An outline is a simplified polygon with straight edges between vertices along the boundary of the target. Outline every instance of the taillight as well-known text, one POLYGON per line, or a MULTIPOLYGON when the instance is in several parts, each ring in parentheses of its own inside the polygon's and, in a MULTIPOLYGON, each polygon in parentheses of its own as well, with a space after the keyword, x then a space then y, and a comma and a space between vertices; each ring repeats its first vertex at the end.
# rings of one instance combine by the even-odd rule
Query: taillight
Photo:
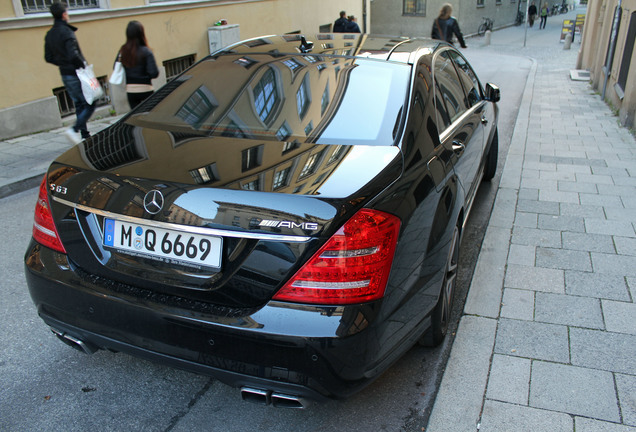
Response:
POLYGON ((33 238, 39 243, 58 252, 66 253, 65 249, 60 241, 58 232, 54 224, 49 202, 48 198, 46 176, 45 176, 39 188, 39 195, 36 203, 33 230, 33 238))
POLYGON ((400 220, 395 216, 376 210, 363 209, 358 212, 337 231, 327 242, 277 293, 273 298, 277 300, 305 303, 335 305, 361 303, 381 298, 384 294, 392 263, 400 227, 400 220))

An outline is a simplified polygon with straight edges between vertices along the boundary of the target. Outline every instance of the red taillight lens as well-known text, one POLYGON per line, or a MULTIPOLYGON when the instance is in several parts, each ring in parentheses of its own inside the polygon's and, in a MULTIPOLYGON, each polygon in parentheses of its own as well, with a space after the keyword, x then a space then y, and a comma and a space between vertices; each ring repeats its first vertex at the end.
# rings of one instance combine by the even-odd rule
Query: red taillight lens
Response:
POLYGON ((305 303, 335 305, 361 303, 378 299, 383 296, 391 268, 400 227, 400 220, 395 216, 376 210, 364 209, 358 212, 337 231, 328 241, 274 296, 275 300, 305 303))
POLYGON ((38 199, 36 203, 33 230, 33 238, 39 243, 58 252, 66 253, 65 249, 60 241, 58 233, 53 221, 48 198, 46 176, 45 176, 40 186, 38 199))

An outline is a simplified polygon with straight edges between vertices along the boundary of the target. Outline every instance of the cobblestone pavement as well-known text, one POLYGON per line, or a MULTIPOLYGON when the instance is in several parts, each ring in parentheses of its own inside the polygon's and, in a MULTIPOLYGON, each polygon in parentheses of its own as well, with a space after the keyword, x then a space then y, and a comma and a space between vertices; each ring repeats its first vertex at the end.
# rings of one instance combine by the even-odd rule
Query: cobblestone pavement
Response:
POLYGON ((427 431, 604 431, 621 432, 636 431, 636 143, 634 137, 617 123, 617 118, 586 82, 570 80, 570 70, 575 68, 580 41, 578 35, 570 51, 564 50, 559 38, 562 19, 586 12, 581 10, 549 18, 547 30, 528 29, 527 46, 523 48, 523 27, 513 27, 493 33, 491 45, 485 46, 477 37, 469 42, 469 55, 503 52, 534 58, 535 64, 529 77, 497 195, 464 310, 427 431))

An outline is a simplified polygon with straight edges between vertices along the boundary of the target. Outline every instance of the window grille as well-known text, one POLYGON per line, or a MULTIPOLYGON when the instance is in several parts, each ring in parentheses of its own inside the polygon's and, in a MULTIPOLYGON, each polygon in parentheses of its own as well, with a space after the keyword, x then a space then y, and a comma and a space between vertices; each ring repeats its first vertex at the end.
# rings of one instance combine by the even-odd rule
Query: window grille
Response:
MULTIPOLYGON (((52 90, 53 94, 57 99, 59 109, 61 117, 69 116, 75 114, 75 107, 73 102, 65 87, 59 87, 52 90)), ((106 105, 110 102, 110 98, 107 94, 106 88, 108 88, 106 80, 106 76, 96 77, 100 83, 105 90, 104 94, 101 98, 96 101, 96 106, 102 106, 106 105)))
POLYGON ((426 16, 426 0, 403 0, 403 15, 422 16, 426 16))
POLYGON ((195 54, 192 54, 173 59, 167 60, 162 63, 165 68, 167 81, 171 80, 189 67, 194 64, 195 60, 195 54))
MULTIPOLYGON (((50 6, 55 0, 21 0, 22 7, 25 14, 32 13, 48 12, 50 6)), ((99 0, 64 0, 70 10, 99 8, 99 0)))

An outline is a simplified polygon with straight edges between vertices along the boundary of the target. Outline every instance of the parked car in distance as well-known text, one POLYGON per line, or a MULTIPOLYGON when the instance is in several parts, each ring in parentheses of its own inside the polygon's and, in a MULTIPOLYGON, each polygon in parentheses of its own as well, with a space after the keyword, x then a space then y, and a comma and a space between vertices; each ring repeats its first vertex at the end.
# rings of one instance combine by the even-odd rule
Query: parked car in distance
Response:
POLYGON ((499 89, 490 83, 483 86, 462 54, 446 43, 428 39, 391 38, 362 34, 272 35, 244 41, 210 55, 179 75, 115 124, 72 148, 52 162, 40 188, 32 237, 25 258, 27 284, 40 317, 63 342, 90 354, 102 348, 127 353, 211 376, 241 389, 244 399, 277 406, 303 407, 307 401, 346 397, 363 388, 417 343, 440 344, 447 331, 456 279, 461 234, 480 183, 495 176, 498 148, 497 128, 499 89))

